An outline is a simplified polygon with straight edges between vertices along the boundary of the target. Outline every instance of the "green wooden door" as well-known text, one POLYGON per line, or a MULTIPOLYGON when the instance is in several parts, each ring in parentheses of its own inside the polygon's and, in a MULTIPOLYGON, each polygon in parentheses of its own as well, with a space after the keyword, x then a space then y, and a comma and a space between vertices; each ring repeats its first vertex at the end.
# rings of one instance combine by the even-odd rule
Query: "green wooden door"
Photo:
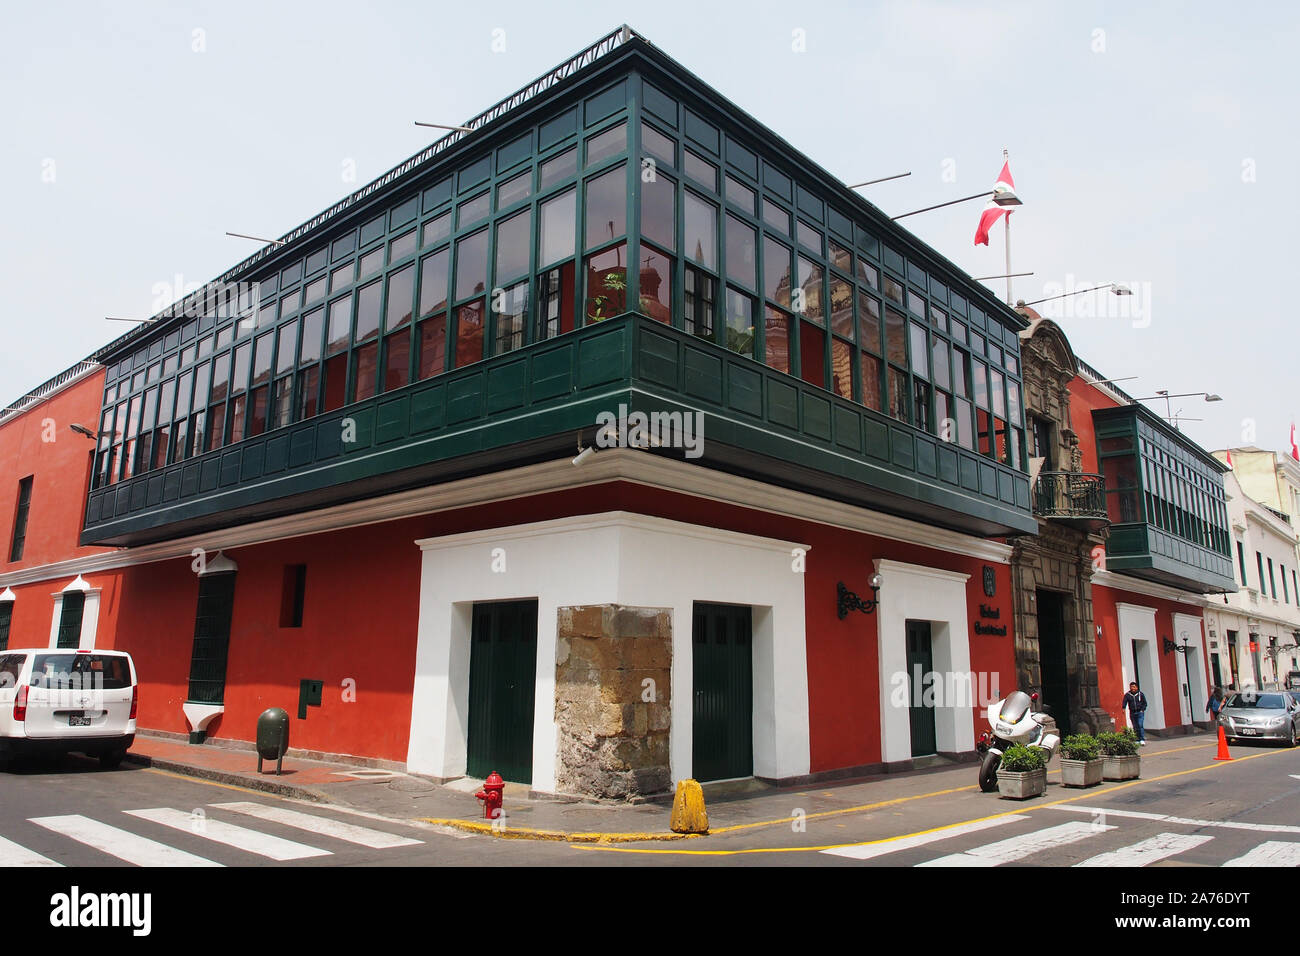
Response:
POLYGON ((751 609, 746 606, 699 604, 694 605, 693 636, 693 777, 701 781, 753 776, 753 682, 751 609))
POLYGON ((536 637, 538 602, 526 601, 476 604, 472 613, 467 770, 470 777, 485 778, 494 771, 510 782, 532 783, 533 722, 537 655, 536 637))
POLYGON ((191 702, 215 704, 223 703, 236 576, 236 572, 222 572, 200 576, 187 700, 191 702))
POLYGON ((911 752, 914 757, 936 754, 937 740, 933 697, 927 698, 925 688, 933 672, 933 660, 930 622, 908 620, 906 624, 907 666, 910 693, 909 710, 911 737, 911 752))

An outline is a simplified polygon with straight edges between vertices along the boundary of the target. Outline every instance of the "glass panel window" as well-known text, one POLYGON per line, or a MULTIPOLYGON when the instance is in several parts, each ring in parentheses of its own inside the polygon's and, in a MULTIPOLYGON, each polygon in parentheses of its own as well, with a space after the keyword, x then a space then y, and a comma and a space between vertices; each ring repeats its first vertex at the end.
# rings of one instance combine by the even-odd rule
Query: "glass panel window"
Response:
POLYGON ((791 250, 774 239, 764 236, 764 286, 766 298, 788 309, 791 299, 791 250))
POLYGON ((497 186, 497 209, 504 209, 532 195, 532 172, 530 168, 497 186))
POLYGON ((684 275, 684 328, 689 334, 711 340, 714 336, 715 305, 717 282, 712 277, 697 269, 686 267, 684 275))
POLYGON ((828 239, 829 257, 831 264, 845 273, 851 275, 852 271, 851 255, 849 250, 841 246, 832 239, 828 239))
POLYGON ((879 289, 879 275, 877 270, 859 255, 858 257, 857 276, 859 280, 873 289, 879 289))
POLYGON ((728 174, 725 178, 725 194, 728 201, 743 209, 752 216, 756 214, 756 194, 753 190, 728 174))
POLYGON ((930 386, 925 382, 913 379, 913 400, 914 424, 920 429, 927 431, 932 431, 930 419, 930 386))
POLYGON ((422 245, 428 247, 436 244, 448 238, 451 232, 451 214, 448 212, 434 218, 425 223, 422 228, 422 245))
POLYGON ((456 330, 455 367, 459 368, 482 360, 484 356, 484 343, 485 313, 483 299, 456 307, 456 330))
POLYGON ((641 312, 665 325, 672 325, 672 258, 650 246, 641 246, 641 312))
POLYGON ((272 387, 270 406, 268 413, 268 427, 272 429, 288 425, 292 419, 292 401, 293 375, 284 375, 276 380, 272 387))
POLYGON ((649 125, 642 122, 642 147, 644 152, 658 161, 673 167, 676 166, 675 144, 673 140, 649 125))
POLYGON ((547 265, 574 255, 575 245, 576 190, 569 190, 539 205, 539 265, 547 265))
POLYGON ((819 387, 825 387, 825 349, 826 339, 824 330, 811 323, 802 321, 798 323, 800 338, 800 376, 803 380, 819 387))
POLYGON ((1016 382, 1008 379, 1006 383, 1007 395, 1007 416, 1009 423, 1015 426, 1022 422, 1022 413, 1020 401, 1020 385, 1016 382))
POLYGON ((213 370, 209 403, 224 401, 228 394, 230 375, 230 363, 231 357, 229 351, 214 359, 212 365, 213 370))
POLYGON ((926 316, 926 304, 924 299, 916 293, 908 289, 907 296, 907 306, 909 311, 923 318, 926 316))
POLYGON ((820 231, 802 220, 796 220, 797 238, 800 244, 820 255, 824 254, 822 236, 820 231))
POLYGON ((416 231, 413 229, 389 242, 389 262, 395 262, 414 252, 416 248, 416 231))
POLYGON ((968 356, 962 349, 953 349, 952 353, 953 367, 953 376, 952 387, 956 395, 960 397, 968 397, 967 384, 967 374, 968 356))
POLYGON ((532 214, 530 208, 525 210, 497 224, 496 246, 495 250, 496 260, 495 282, 499 286, 509 281, 525 275, 529 272, 529 265, 532 225, 532 214))
POLYGON ((823 268, 799 255, 798 260, 798 282, 801 302, 795 304, 803 306, 796 310, 802 313, 804 317, 824 327, 825 321, 825 313, 822 287, 823 268))
POLYGON ((726 268, 728 278, 741 283, 750 289, 755 289, 757 279, 756 230, 729 213, 726 217, 726 268))
POLYGON ((957 397, 954 401, 954 406, 957 430, 957 440, 960 446, 969 450, 974 450, 972 426, 972 411, 971 402, 957 397))
POLYGON ((445 313, 440 313, 419 323, 417 330, 417 373, 420 381, 441 373, 446 369, 446 341, 447 321, 445 313))
POLYGON ((936 336, 932 344, 933 380, 936 386, 946 389, 951 387, 949 367, 949 346, 945 341, 936 336))
POLYGON ((901 283, 886 275, 884 278, 884 286, 883 290, 886 298, 900 305, 904 303, 904 289, 901 283))
POLYGON ((352 381, 353 401, 361 401, 376 395, 379 341, 370 341, 363 345, 357 345, 352 354, 352 381))
POLYGON ((330 273, 330 292, 338 291, 352 283, 355 271, 355 262, 350 262, 330 273))
POLYGON ((709 187, 710 191, 717 192, 717 182, 718 170, 715 165, 707 161, 690 150, 685 149, 683 167, 687 176, 709 187))
POLYGON ((455 284, 455 297, 456 301, 483 293, 486 287, 488 230, 483 229, 456 242, 455 284))
POLYGON ((575 264, 571 261, 538 276, 538 298, 537 325, 533 341, 539 341, 572 331, 575 296, 575 264))
POLYGON ((925 327, 912 322, 909 327, 910 341, 910 367, 913 374, 925 378, 929 378, 928 362, 929 358, 926 332, 925 327))
POLYGON ((860 355, 861 377, 861 400, 863 405, 879 412, 883 410, 881 395, 882 390, 881 386, 882 364, 880 359, 863 351, 860 355))
POLYGON ((550 186, 574 176, 577 171, 577 153, 576 148, 572 148, 542 163, 539 170, 539 190, 544 191, 550 186))
POLYGON ((733 288, 727 288, 726 293, 726 347, 737 353, 753 357, 754 339, 754 304, 751 297, 733 288))
POLYGON ((626 171, 620 166, 586 183, 586 247, 596 246, 617 238, 626 232, 627 201, 626 196, 626 171))
POLYGON ((895 419, 905 422, 910 421, 907 373, 902 369, 890 366, 888 370, 888 414, 895 419))
POLYGON ((854 322, 853 309, 853 285, 849 282, 832 273, 830 284, 831 318, 831 327, 834 334, 851 339, 853 335, 854 322))
POLYGON ((329 321, 325 353, 327 357, 332 356, 347 350, 351 328, 352 308, 351 310, 352 296, 348 295, 331 303, 329 309, 329 321))
POLYGON ((762 205, 762 216, 764 223, 786 235, 790 235, 790 213, 764 197, 762 205))
MULTIPOLYGON (((587 258, 585 319, 588 323, 601 321, 626 312, 626 246, 619 245, 587 258)), ((665 266, 666 259, 647 248, 645 252, 646 259, 655 259, 656 268, 653 277, 643 273, 641 293, 646 306, 655 301, 668 280, 669 271, 665 266)), ((642 269, 649 271, 650 266, 648 262, 642 269)))
POLYGON ((326 295, 326 280, 324 276, 306 285, 303 295, 303 306, 309 306, 324 299, 326 295))
POLYGON ((684 195, 684 218, 685 224, 683 252, 686 257, 701 264, 710 269, 716 269, 717 245, 717 207, 687 190, 684 195))
POLYGON ((790 370, 790 341, 792 318, 784 313, 770 306, 766 308, 765 333, 765 362, 769 367, 788 374, 790 370))
POLYGON ((1003 374, 997 370, 989 369, 989 384, 991 401, 990 406, 992 413, 1000 418, 1006 418, 1005 403, 1005 395, 1003 387, 1003 374))
POLYGON ((831 390, 842 397, 851 400, 853 396, 852 377, 853 349, 850 344, 837 337, 832 337, 831 346, 831 390))
POLYGON ((320 366, 315 365, 298 371, 298 420, 304 420, 315 416, 319 411, 319 400, 318 396, 319 386, 320 366))
POLYGON ((589 137, 586 141, 586 165, 590 166, 626 151, 627 147, 627 132, 626 123, 619 123, 618 125, 589 137))
POLYGON ((993 446, 992 419, 987 411, 977 408, 975 413, 976 419, 976 427, 977 449, 981 454, 991 456, 993 446))
POLYGON ((457 226, 462 229, 479 221, 487 216, 491 208, 490 195, 487 191, 460 204, 457 208, 457 226))
POLYGON ((449 249, 444 249, 423 259, 421 265, 419 304, 420 317, 424 318, 433 313, 445 310, 447 303, 449 259, 449 249))
POLYGON ((361 257, 359 268, 359 272, 358 279, 364 279, 382 270, 384 265, 384 261, 385 253, 383 248, 381 247, 361 257))
POLYGON ((659 172, 652 181, 641 183, 641 230, 644 237, 671 251, 675 250, 676 214, 676 184, 673 179, 659 172))
POLYGON ((934 419, 936 426, 935 431, 943 441, 956 443, 955 424, 951 417, 951 400, 949 394, 936 389, 934 393, 934 419))
POLYGON ((879 355, 882 349, 882 332, 879 301, 873 296, 858 292, 858 341, 860 347, 879 355))
POLYGON ((493 305, 496 321, 495 353, 499 354, 521 348, 524 344, 524 337, 526 318, 529 312, 528 289, 528 282, 524 281, 510 288, 502 290, 500 295, 494 296, 493 305))
POLYGON ((886 337, 886 357, 890 362, 905 365, 907 360, 906 349, 906 320, 902 314, 892 309, 887 308, 885 325, 886 337))
POLYGON ((975 359, 972 363, 972 387, 973 397, 977 406, 984 409, 988 409, 987 366, 982 362, 975 359))
POLYGON ((378 336, 381 316, 382 282, 376 281, 360 289, 356 294, 357 304, 353 340, 356 345, 378 336))
POLYGON ((385 331, 392 331, 408 323, 412 317, 412 306, 414 295, 415 265, 411 264, 389 275, 387 281, 387 300, 385 320, 385 331))
POLYGON ((404 327, 399 331, 389 335, 385 338, 385 354, 382 389, 386 392, 405 386, 410 381, 410 338, 411 332, 409 327, 404 327))
POLYGON ((931 325, 936 329, 942 332, 947 332, 947 318, 945 313, 931 305, 930 310, 930 317, 931 325))

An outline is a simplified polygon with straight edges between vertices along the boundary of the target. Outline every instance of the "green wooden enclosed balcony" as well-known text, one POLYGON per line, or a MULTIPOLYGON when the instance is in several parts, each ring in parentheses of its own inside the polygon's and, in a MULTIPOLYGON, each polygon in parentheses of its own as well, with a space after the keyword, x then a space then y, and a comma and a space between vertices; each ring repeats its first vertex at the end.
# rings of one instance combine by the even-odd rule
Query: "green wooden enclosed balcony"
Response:
POLYGON ((1092 411, 1099 458, 1105 482, 1107 509, 1111 524, 1106 550, 1106 568, 1197 593, 1233 592, 1237 589, 1231 566, 1230 536, 1223 483, 1223 465, 1143 406, 1136 404, 1092 411))
POLYGON ((579 429, 590 442, 599 415, 628 411, 697 411, 704 415, 704 454, 686 460, 987 537, 1035 530, 1025 460, 1018 335, 1024 320, 941 256, 629 30, 620 30, 488 111, 291 233, 98 356, 108 366, 99 444, 82 539, 84 543, 137 544, 569 455, 579 429))

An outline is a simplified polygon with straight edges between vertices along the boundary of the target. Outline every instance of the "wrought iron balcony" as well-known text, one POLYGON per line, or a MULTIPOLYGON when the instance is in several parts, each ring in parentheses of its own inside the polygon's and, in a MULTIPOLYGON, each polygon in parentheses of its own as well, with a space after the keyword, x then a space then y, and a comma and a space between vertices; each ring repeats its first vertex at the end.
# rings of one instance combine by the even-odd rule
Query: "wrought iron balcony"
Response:
POLYGON ((1036 517, 1051 520, 1068 522, 1090 530, 1098 530, 1109 523, 1104 480, 1102 475, 1067 472, 1039 472, 1034 490, 1033 509, 1036 517))

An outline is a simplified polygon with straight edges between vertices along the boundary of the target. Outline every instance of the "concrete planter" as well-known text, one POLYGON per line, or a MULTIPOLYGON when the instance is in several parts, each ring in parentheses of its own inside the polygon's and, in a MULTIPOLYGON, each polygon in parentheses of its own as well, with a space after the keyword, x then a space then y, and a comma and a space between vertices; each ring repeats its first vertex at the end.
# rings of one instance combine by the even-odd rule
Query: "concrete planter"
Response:
POLYGON ((1000 796, 1014 799, 1026 799, 1039 796, 1045 793, 1047 782, 1046 768, 1028 772, 1011 772, 999 769, 997 773, 998 785, 1000 796))
POLYGON ((1092 760, 1078 760, 1062 758, 1062 784, 1067 787, 1075 787, 1084 788, 1097 785, 1103 780, 1103 770, 1104 758, 1099 758, 1092 760))
POLYGON ((1136 779, 1140 776, 1140 755, 1130 756, 1104 756, 1102 776, 1106 781, 1116 781, 1136 779))

